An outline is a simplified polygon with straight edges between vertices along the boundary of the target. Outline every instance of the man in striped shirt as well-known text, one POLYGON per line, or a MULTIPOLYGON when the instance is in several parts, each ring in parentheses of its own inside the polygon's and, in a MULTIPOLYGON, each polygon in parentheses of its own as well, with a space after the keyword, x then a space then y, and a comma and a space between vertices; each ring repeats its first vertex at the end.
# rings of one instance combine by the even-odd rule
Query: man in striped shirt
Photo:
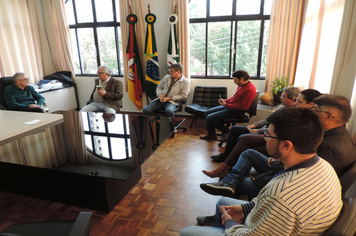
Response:
POLYGON ((198 217, 198 222, 209 227, 191 226, 181 230, 181 236, 192 235, 202 235, 206 236, 213 235, 321 235, 331 226, 338 216, 342 207, 341 188, 338 178, 332 166, 315 153, 323 136, 323 129, 317 114, 308 109, 294 108, 277 111, 268 117, 269 129, 265 136, 268 153, 273 157, 280 160, 284 165, 284 170, 276 175, 260 192, 258 196, 250 202, 223 197, 218 202, 215 216, 198 217))

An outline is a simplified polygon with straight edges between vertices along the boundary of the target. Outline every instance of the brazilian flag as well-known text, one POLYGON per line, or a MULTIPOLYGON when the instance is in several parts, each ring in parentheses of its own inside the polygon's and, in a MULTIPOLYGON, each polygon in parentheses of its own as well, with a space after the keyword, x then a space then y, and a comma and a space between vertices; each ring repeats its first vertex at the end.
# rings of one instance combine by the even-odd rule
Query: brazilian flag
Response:
POLYGON ((150 13, 146 15, 145 20, 147 23, 146 38, 145 45, 145 49, 144 53, 146 57, 146 82, 145 87, 146 95, 152 99, 152 98, 156 97, 156 88, 160 81, 159 69, 158 56, 156 44, 154 28, 154 24, 156 21, 156 16, 150 13))

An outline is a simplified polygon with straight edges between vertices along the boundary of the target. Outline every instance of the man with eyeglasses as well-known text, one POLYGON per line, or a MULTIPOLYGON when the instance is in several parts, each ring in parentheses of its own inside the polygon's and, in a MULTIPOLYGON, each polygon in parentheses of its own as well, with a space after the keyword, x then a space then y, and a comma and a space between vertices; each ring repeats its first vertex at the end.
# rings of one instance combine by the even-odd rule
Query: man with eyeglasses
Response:
POLYGON ((80 110, 83 112, 96 112, 101 111, 107 114, 114 114, 117 112, 119 112, 122 104, 123 91, 123 87, 122 82, 112 77, 111 78, 110 68, 106 66, 100 66, 97 71, 98 78, 95 79, 95 84, 89 100, 87 101, 87 105, 80 110))
MULTIPOLYGON (((318 147, 317 154, 332 165, 338 175, 342 174, 356 159, 356 148, 352 140, 350 133, 346 130, 345 125, 348 121, 351 115, 351 109, 349 101, 345 97, 338 95, 323 95, 314 99, 315 106, 313 110, 319 116, 324 132, 322 141, 318 147)), ((237 162, 230 172, 222 179, 218 182, 208 183, 203 183, 199 186, 206 192, 213 195, 218 195, 229 196, 237 198, 241 195, 257 196, 259 192, 277 172, 284 168, 280 162, 274 160, 254 150, 250 149, 243 152, 240 156, 237 162), (255 177, 245 178, 252 167, 260 174, 255 177)), ((265 140, 271 138, 275 138, 267 132, 264 134, 265 140)))
POLYGON ((181 230, 181 236, 194 235, 202 235, 206 236, 213 235, 310 235, 322 235, 336 220, 342 207, 341 192, 341 186, 334 168, 317 154, 317 149, 323 137, 323 127, 317 114, 309 109, 300 108, 278 110, 266 119, 270 124, 268 131, 265 135, 267 151, 271 156, 284 164, 284 170, 275 175, 266 186, 262 188, 257 197, 250 202, 224 197, 220 198, 216 206, 215 216, 197 217, 198 222, 209 227, 191 226, 181 230))
POLYGON ((32 86, 28 86, 29 84, 29 80, 24 72, 18 72, 13 75, 14 84, 6 87, 4 91, 4 98, 6 105, 9 110, 21 111, 32 112, 40 112, 44 113, 44 110, 40 107, 45 103, 45 98, 40 95, 32 86))

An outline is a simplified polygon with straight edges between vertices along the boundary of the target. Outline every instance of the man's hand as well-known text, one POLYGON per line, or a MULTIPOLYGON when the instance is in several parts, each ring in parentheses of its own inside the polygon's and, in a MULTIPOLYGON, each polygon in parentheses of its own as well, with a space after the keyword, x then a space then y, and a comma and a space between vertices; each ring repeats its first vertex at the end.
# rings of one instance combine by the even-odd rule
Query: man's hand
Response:
POLYGON ((220 206, 220 208, 222 211, 222 224, 225 225, 225 223, 228 219, 232 219, 236 222, 240 224, 242 224, 245 218, 245 216, 241 205, 231 205, 229 206, 220 206))
POLYGON ((225 106, 226 104, 225 99, 220 98, 218 101, 220 105, 225 106))
POLYGON ((271 157, 270 156, 268 160, 268 164, 271 168, 271 163, 275 161, 277 161, 279 160, 271 157))
POLYGON ((171 98, 166 97, 162 99, 161 102, 166 102, 170 100, 172 100, 172 98, 171 98))
POLYGON ((32 104, 28 107, 31 108, 40 108, 40 106, 36 104, 32 104))
POLYGON ((254 128, 256 128, 256 126, 254 125, 248 125, 247 128, 250 133, 257 133, 258 130, 254 128))
POLYGON ((105 96, 106 94, 106 90, 102 88, 99 88, 98 91, 97 91, 100 96, 105 96))
POLYGON ((161 102, 164 102, 164 98, 165 98, 167 97, 163 94, 160 94, 158 97, 161 102))

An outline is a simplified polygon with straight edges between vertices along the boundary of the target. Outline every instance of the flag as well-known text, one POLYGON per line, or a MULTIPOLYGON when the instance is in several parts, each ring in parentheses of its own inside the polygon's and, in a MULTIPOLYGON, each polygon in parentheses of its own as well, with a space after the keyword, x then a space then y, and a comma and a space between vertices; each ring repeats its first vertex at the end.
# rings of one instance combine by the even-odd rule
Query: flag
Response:
POLYGON ((180 61, 179 58, 179 47, 177 37, 176 24, 178 20, 178 16, 176 14, 172 14, 169 16, 170 32, 169 37, 169 41, 167 55, 167 73, 169 73, 169 69, 172 64, 181 62, 180 61))
POLYGON ((135 29, 135 25, 137 22, 137 16, 133 14, 129 14, 126 19, 129 24, 129 29, 128 42, 126 52, 127 57, 128 61, 128 89, 130 99, 140 111, 143 107, 142 97, 143 85, 143 78, 142 67, 138 50, 136 39, 135 29))
POLYGON ((146 38, 145 47, 145 51, 144 53, 147 58, 146 59, 146 82, 145 87, 146 95, 151 98, 154 98, 156 95, 156 88, 160 81, 159 69, 158 56, 156 44, 154 28, 154 24, 156 21, 156 15, 150 13, 146 15, 145 20, 147 23, 146 38))

